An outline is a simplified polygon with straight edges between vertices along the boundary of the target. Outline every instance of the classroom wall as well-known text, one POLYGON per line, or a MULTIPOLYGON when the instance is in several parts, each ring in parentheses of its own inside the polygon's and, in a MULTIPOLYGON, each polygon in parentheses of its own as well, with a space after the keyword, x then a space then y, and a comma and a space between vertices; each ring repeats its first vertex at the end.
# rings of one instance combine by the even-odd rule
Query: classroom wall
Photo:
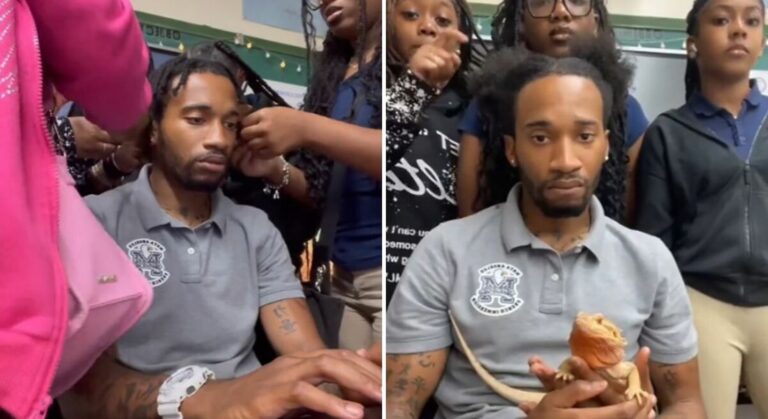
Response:
POLYGON ((209 26, 221 30, 238 33, 257 38, 303 48, 304 44, 303 35, 299 33, 275 28, 269 26, 257 24, 244 19, 243 14, 243 0, 219 0, 215 2, 208 0, 132 0, 134 8, 138 11, 190 23, 209 26))
MULTIPOLYGON (((609 11, 612 14, 632 16, 655 17, 679 19, 684 19, 694 0, 606 0, 609 11)), ((495 5, 499 4, 500 0, 472 0, 470 4, 487 5, 495 5)))

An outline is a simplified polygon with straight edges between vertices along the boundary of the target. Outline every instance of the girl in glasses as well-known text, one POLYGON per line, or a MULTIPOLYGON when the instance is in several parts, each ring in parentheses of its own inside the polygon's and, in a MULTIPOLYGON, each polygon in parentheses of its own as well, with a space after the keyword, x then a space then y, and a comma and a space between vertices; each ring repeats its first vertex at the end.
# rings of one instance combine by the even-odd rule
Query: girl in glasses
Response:
POLYGON ((338 186, 338 216, 330 258, 334 265, 334 293, 345 301, 346 306, 340 334, 340 346, 349 349, 364 348, 380 340, 381 324, 381 221, 382 215, 381 204, 381 111, 381 2, 377 0, 302 0, 302 15, 306 43, 312 59, 311 78, 301 111, 281 107, 265 108, 250 114, 244 119, 241 134, 244 144, 235 152, 234 159, 244 175, 265 179, 276 199, 292 199, 319 209, 331 204, 327 198, 331 184, 338 186), (321 53, 315 46, 316 33, 315 10, 328 26, 321 53), (292 157, 287 161, 282 156, 290 153, 292 157))
MULTIPOLYGON (((492 36, 494 48, 524 46, 531 51, 555 57, 572 55, 570 46, 575 38, 582 36, 604 36, 613 40, 614 36, 604 0, 504 0, 493 20, 492 36)), ((513 177, 504 156, 503 142, 499 139, 490 139, 482 117, 473 102, 468 109, 459 129, 463 132, 459 161, 457 183, 457 193, 460 216, 465 216, 492 205, 505 201, 508 192, 517 179, 513 177)), ((609 121, 611 152, 609 160, 604 166, 599 187, 596 193, 609 217, 623 222, 627 213, 627 186, 633 186, 627 180, 640 146, 642 136, 648 122, 638 101, 628 93, 627 83, 612 86, 618 95, 618 103, 625 103, 626 107, 616 107, 609 121)), ((622 55, 617 50, 613 57, 618 61, 622 55)))
POLYGON ((687 104, 663 114, 650 126, 638 162, 638 228, 661 238, 673 253, 688 289, 699 339, 700 380, 708 417, 720 419, 734 418, 740 379, 744 381, 761 418, 768 418, 768 259, 768 124, 768 98, 761 93, 750 72, 764 51, 765 4, 758 0, 696 0, 687 18, 687 42, 688 66, 685 77, 687 104))

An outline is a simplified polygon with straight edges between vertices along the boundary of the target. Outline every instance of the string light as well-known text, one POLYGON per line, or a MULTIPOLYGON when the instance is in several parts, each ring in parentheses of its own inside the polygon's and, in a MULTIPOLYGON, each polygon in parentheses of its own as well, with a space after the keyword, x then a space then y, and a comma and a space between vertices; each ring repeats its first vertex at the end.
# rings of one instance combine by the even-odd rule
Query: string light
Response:
POLYGON ((185 48, 184 44, 181 42, 180 42, 178 47, 179 51, 184 52, 185 48))
POLYGON ((286 64, 285 60, 282 60, 280 64, 281 71, 282 69, 283 71, 286 67, 286 64))
POLYGON ((265 51, 265 58, 269 59, 270 57, 270 53, 269 51, 265 51))
POLYGON ((253 47, 253 44, 250 40, 246 45, 247 48, 250 49, 253 47))
POLYGON ((296 71, 300 73, 302 72, 302 66, 300 65, 299 64, 296 71))

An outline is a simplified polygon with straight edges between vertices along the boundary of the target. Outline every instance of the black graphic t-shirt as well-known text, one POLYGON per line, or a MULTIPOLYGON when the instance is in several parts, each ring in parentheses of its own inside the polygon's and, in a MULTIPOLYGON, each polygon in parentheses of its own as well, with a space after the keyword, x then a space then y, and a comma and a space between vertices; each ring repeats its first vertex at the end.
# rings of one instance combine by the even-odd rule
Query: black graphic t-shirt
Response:
POLYGON ((436 97, 433 90, 409 73, 395 81, 387 91, 387 169, 386 178, 387 200, 386 261, 387 298, 389 302, 409 257, 421 239, 432 229, 444 221, 454 219, 457 215, 455 195, 455 177, 459 146, 459 136, 458 127, 466 102, 455 90, 448 88, 436 97))

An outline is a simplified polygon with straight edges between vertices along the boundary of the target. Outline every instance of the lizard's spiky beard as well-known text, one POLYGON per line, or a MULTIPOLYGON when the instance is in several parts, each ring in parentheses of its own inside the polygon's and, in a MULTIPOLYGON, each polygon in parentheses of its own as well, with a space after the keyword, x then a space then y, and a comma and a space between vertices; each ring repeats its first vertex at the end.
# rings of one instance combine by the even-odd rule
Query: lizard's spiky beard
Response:
POLYGON ((593 369, 610 367, 624 360, 624 348, 627 344, 619 328, 601 314, 592 315, 581 313, 577 316, 569 341, 572 354, 581 358, 593 369))

